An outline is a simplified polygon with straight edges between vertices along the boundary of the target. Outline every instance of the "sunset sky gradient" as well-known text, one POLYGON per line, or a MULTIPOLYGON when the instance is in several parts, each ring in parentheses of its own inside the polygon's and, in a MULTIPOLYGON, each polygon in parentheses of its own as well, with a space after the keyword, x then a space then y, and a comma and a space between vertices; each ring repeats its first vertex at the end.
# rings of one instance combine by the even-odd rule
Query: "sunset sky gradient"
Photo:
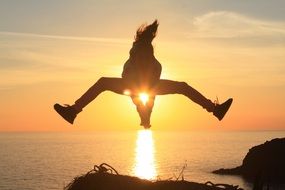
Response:
POLYGON ((155 55, 163 67, 161 78, 184 81, 214 101, 218 97, 221 103, 229 97, 234 97, 233 105, 223 121, 219 121, 200 107, 181 95, 170 95, 157 97, 152 116, 152 129, 157 130, 285 130, 285 1, 281 0, 239 0, 183 0, 133 1, 129 0, 117 1, 113 0, 99 1, 84 0, 80 1, 72 0, 27 0, 23 1, 13 0, 2 0, 0 4, 0 72, 0 131, 58 131, 121 130, 140 129, 138 115, 130 98, 109 92, 105 92, 83 110, 72 126, 59 117, 53 109, 53 104, 57 102, 71 104, 102 76, 120 77, 124 63, 128 58, 136 30, 142 24, 151 22, 155 19, 159 20, 158 36, 154 40, 155 55))

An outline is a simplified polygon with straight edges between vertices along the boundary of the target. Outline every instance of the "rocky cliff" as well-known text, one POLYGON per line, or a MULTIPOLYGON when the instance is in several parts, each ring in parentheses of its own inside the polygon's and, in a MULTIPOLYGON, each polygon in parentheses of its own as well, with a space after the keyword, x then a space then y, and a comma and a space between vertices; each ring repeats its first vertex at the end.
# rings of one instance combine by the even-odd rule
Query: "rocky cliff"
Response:
POLYGON ((273 182, 278 182, 285 183, 285 138, 279 138, 267 141, 263 144, 252 147, 247 154, 243 160, 242 165, 235 168, 227 169, 222 168, 218 170, 213 171, 213 173, 220 174, 226 174, 241 175, 245 178, 249 180, 253 180, 261 177, 265 180, 273 182))

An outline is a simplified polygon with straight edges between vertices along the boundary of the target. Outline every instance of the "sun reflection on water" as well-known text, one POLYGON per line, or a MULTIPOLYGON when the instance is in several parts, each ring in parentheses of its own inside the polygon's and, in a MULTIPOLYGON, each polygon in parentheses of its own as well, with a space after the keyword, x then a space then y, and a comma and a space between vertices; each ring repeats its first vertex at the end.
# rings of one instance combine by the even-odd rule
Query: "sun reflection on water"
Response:
POLYGON ((151 130, 139 130, 137 134, 136 148, 135 153, 136 154, 135 161, 134 171, 136 176, 145 179, 154 179, 157 175, 155 165, 155 158, 154 154, 155 150, 153 139, 152 132, 151 130))

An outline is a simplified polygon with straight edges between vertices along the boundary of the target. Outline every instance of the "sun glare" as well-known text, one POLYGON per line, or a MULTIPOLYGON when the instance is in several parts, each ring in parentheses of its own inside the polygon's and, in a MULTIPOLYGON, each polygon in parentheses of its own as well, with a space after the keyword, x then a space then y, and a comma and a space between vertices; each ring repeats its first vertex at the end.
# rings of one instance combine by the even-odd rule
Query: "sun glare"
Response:
POLYGON ((153 179, 157 176, 155 166, 154 147, 153 139, 151 130, 140 130, 137 135, 136 148, 136 157, 134 171, 136 176, 145 179, 153 179))
POLYGON ((140 99, 145 106, 147 102, 148 102, 149 98, 148 94, 146 93, 140 93, 139 96, 140 99))
POLYGON ((125 89, 127 90, 124 90, 123 94, 124 92, 124 94, 129 96, 130 94, 131 96, 131 91, 129 89, 125 89))

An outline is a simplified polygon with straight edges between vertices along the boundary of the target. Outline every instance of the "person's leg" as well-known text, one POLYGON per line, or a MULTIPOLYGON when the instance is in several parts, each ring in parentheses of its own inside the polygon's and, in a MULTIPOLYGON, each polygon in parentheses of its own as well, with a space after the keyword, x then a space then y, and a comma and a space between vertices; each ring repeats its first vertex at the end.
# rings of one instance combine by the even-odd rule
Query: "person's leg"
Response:
POLYGON ((210 100, 205 97, 199 92, 195 89, 188 85, 187 83, 168 80, 159 80, 159 81, 154 89, 154 93, 158 95, 173 94, 182 94, 186 96, 194 102, 198 104, 204 108, 209 112, 213 112, 213 115, 219 119, 220 120, 222 120, 225 115, 230 107, 232 103, 233 99, 231 98, 230 98, 222 104, 214 103, 210 100))
POLYGON ((92 101, 101 93, 105 91, 111 91, 119 94, 123 94, 123 93, 126 88, 126 84, 124 80, 125 79, 119 78, 102 77, 92 86, 77 100, 76 100, 74 105, 73 106, 78 112, 82 111, 82 109, 92 101))
POLYGON ((93 100, 101 93, 108 90, 116 93, 123 94, 124 91, 126 87, 125 81, 121 78, 112 78, 102 77, 91 87, 77 100, 76 100, 74 105, 70 106, 69 105, 65 106, 59 105, 61 104, 56 104, 54 105, 54 109, 67 121, 72 124, 73 124, 74 120, 79 112, 81 112, 83 108, 87 105, 93 100))
POLYGON ((184 95, 207 110, 209 112, 213 112, 215 105, 213 102, 205 97, 199 92, 195 89, 190 86, 185 82, 181 82, 169 80, 165 80, 161 79, 157 84, 154 89, 154 93, 158 95, 175 94, 180 94, 184 95))
POLYGON ((149 97, 149 99, 147 103, 145 104, 140 100, 138 96, 133 96, 131 97, 133 102, 136 106, 137 111, 139 114, 141 121, 140 125, 143 126, 145 127, 143 128, 149 128, 151 127, 150 120, 151 115, 152 111, 152 109, 154 105, 155 96, 149 97))

